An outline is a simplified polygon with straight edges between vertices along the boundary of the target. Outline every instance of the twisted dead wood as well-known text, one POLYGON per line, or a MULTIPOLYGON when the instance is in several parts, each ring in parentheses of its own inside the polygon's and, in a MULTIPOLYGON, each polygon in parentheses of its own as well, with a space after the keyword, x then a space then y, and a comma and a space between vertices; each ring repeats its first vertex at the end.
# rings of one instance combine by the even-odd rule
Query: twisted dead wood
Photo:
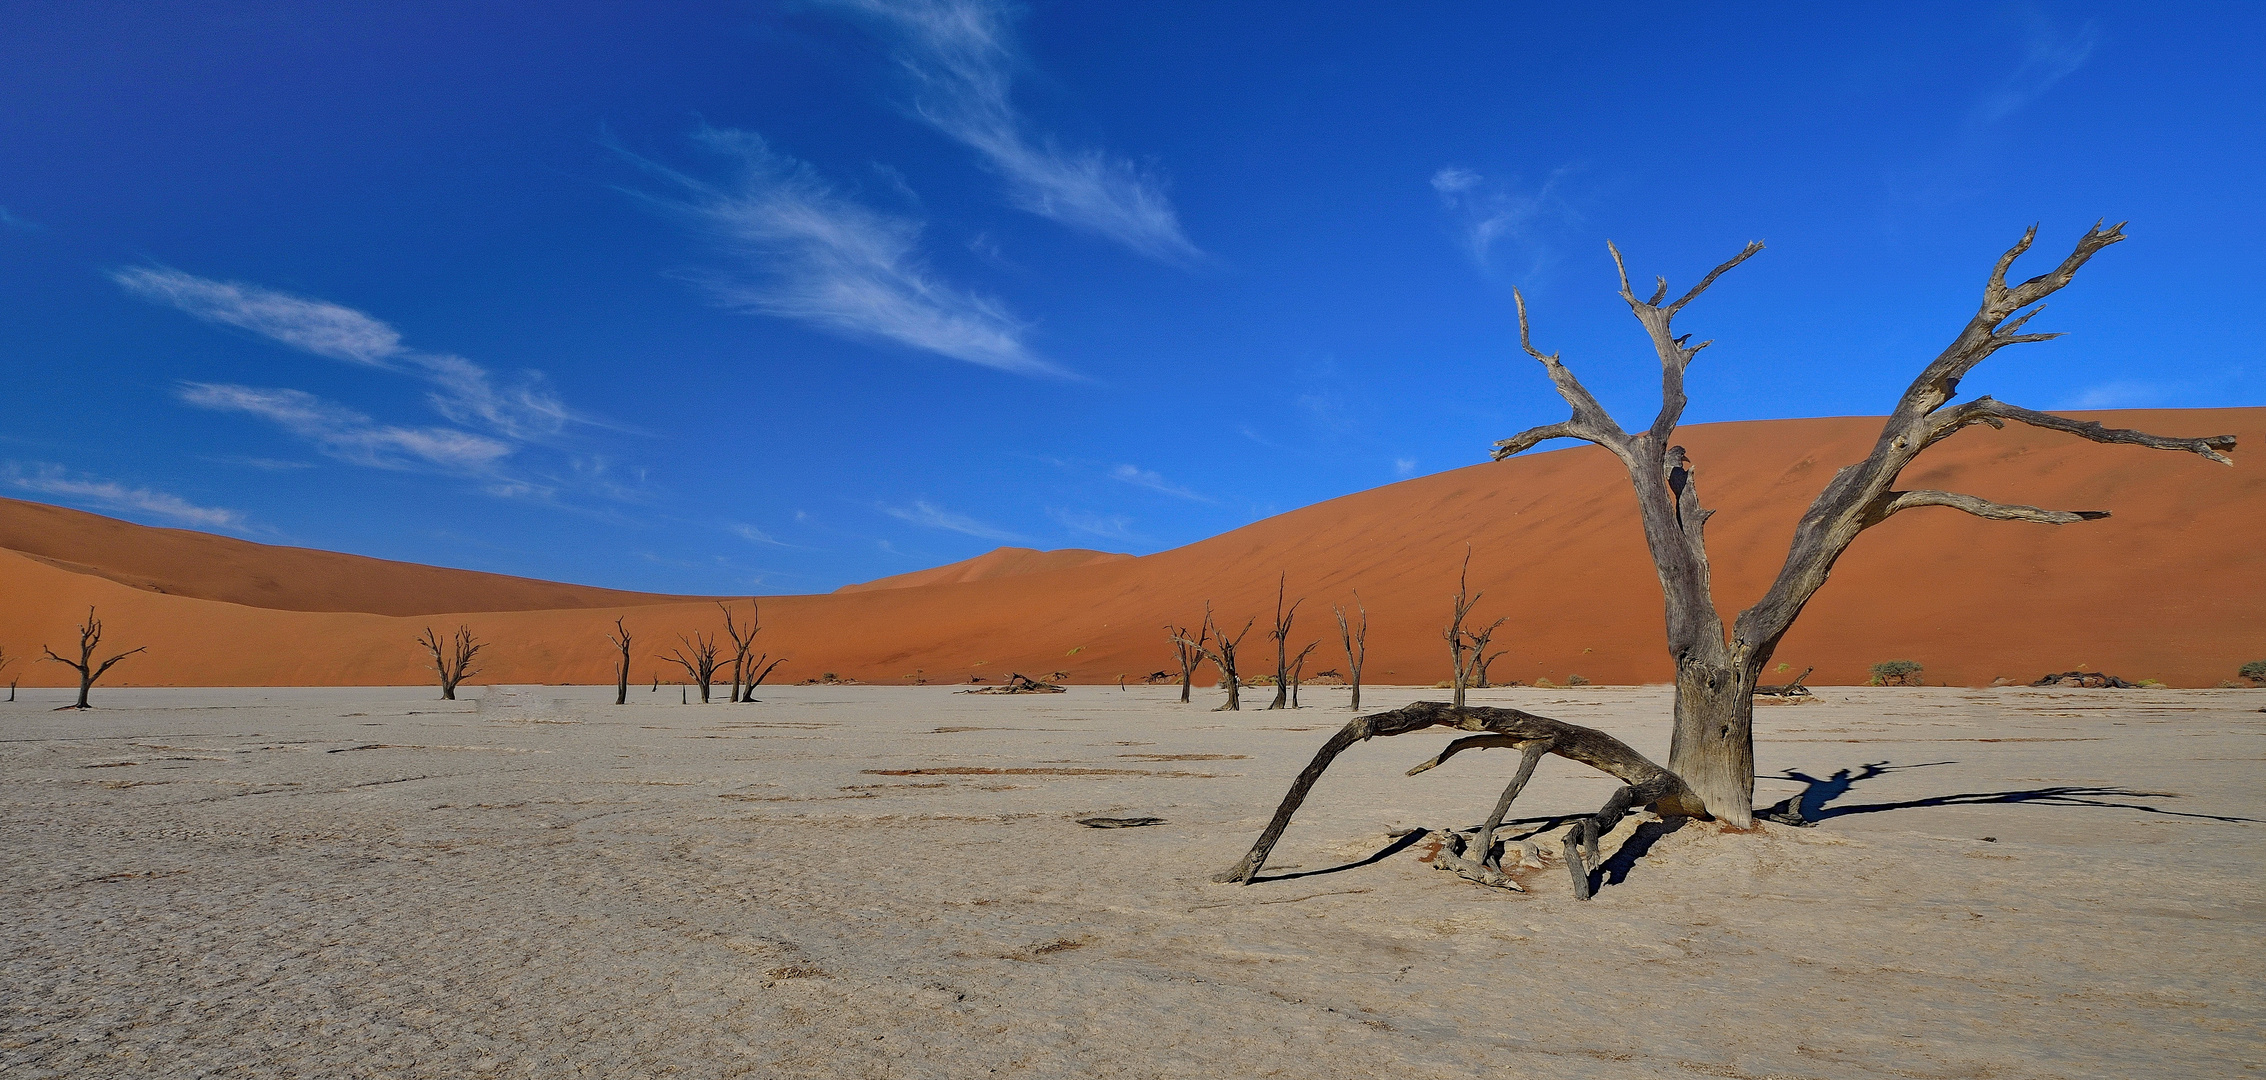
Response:
POLYGON ((1292 784, 1271 821, 1242 861, 1211 879, 1223 883, 1248 883, 1256 876, 1316 782, 1337 756, 1358 742, 1441 727, 1485 733, 1456 740, 1434 758, 1410 770, 1411 775, 1430 769, 1465 749, 1515 746, 1525 755, 1518 773, 1497 803, 1472 850, 1477 855, 1459 872, 1484 884, 1503 886, 1509 880, 1491 865, 1493 835, 1543 753, 1552 753, 1590 766, 1625 781, 1603 808, 1575 823, 1565 839, 1565 856, 1575 879, 1577 899, 1589 898, 1588 868, 1597 861, 1597 839, 1634 807, 1648 806, 1663 814, 1694 815, 1701 812, 1700 802, 1684 781, 1605 732, 1514 709, 1417 702, 1402 708, 1355 718, 1330 737, 1292 784))
POLYGON ((1703 528, 1713 511, 1701 507, 1694 464, 1671 439, 1686 405, 1685 370, 1708 344, 1672 330, 1672 318, 1721 276, 1763 249, 1752 242, 1673 303, 1661 304, 1669 289, 1664 277, 1648 300, 1634 294, 1619 250, 1608 245, 1619 274, 1621 295, 1655 347, 1662 370, 1662 407, 1648 428, 1632 433, 1622 428, 1554 353, 1546 355, 1531 342, 1524 297, 1517 297, 1521 349, 1538 361, 1572 413, 1566 421, 1534 428, 1494 444, 1498 461, 1551 439, 1576 438, 1602 446, 1623 464, 1635 489, 1645 534, 1664 594, 1667 643, 1676 666, 1677 698, 1669 766, 1703 798, 1711 814, 1737 827, 1751 823, 1753 790, 1752 709, 1756 683, 1779 643, 1858 533, 1908 509, 1942 506, 1986 519, 2061 525, 2104 518, 2106 511, 2067 511, 1998 503, 1961 493, 1895 489, 1896 478, 1923 450, 1969 426, 2020 423, 2097 442, 2183 452, 2231 466, 2232 434, 2193 438, 2161 436, 2043 413, 1982 397, 1953 406, 1962 378, 2002 347, 2050 340, 2059 334, 2022 332, 2045 298, 2064 287, 2096 252, 2124 239, 2121 227, 2096 223, 2052 270, 2010 287, 2005 275, 2036 238, 2035 225, 1997 261, 1987 279, 1981 305, 1948 347, 1924 367, 1897 402, 1868 458, 1838 471, 1799 521, 1782 569, 1766 593, 1726 628, 1712 597, 1703 528))

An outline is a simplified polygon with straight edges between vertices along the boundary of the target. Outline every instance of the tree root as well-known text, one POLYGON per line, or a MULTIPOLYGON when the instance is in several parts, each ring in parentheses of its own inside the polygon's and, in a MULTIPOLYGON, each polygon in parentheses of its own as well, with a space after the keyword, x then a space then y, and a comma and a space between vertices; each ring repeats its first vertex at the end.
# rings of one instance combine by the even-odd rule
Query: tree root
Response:
MULTIPOLYGON (((1700 801, 1683 780, 1604 732, 1514 709, 1458 706, 1436 702, 1417 702, 1399 709, 1356 718, 1330 737, 1292 784, 1272 820, 1241 862, 1211 879, 1223 883, 1251 883, 1319 777, 1339 754, 1357 742, 1443 726, 1484 733, 1457 739, 1435 757, 1409 770, 1410 775, 1432 769, 1463 750, 1512 746, 1523 753, 1520 767, 1467 849, 1460 833, 1444 832, 1439 866, 1490 888, 1519 888, 1503 871, 1494 849, 1494 835, 1543 754, 1552 753, 1592 766, 1625 782, 1597 812, 1575 821, 1563 838, 1562 851, 1578 901, 1590 898, 1590 872, 1599 863, 1598 840, 1633 809, 1644 805, 1665 816, 1699 815, 1700 801)), ((1540 864, 1538 847, 1529 842, 1522 843, 1522 860, 1540 864)))

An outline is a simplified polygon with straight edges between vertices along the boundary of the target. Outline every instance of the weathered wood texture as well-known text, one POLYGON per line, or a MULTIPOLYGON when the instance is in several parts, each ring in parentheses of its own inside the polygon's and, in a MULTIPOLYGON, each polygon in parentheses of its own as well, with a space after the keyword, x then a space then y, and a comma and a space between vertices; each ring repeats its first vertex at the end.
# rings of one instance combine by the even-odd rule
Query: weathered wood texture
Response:
POLYGON ((1664 597, 1667 644, 1676 666, 1675 726, 1669 765, 1698 794, 1715 817, 1742 828, 1751 822, 1753 790, 1752 710, 1757 678, 1802 610, 1858 533, 1910 508, 1947 507, 1988 519, 2063 524, 2105 518, 2106 511, 2062 511, 1994 502, 1955 492, 1894 489, 1899 473, 1928 447, 1975 423, 2001 427, 2010 420, 2098 442, 2186 452, 2230 466, 2231 434, 2188 439, 2115 429, 1980 398, 1951 407, 1961 378, 2000 348, 2059 336, 2021 332, 2044 298, 2068 284, 2092 254, 2124 238, 2120 227, 2093 226, 2054 270, 2009 287, 2005 273, 2035 240, 2035 226, 1998 260, 1988 277, 1981 306, 1951 344, 1913 380, 1888 418, 1870 456, 1838 471, 1799 521, 1782 570, 1763 597, 1740 614, 1728 633, 1712 598, 1703 528, 1711 512, 1701 505, 1694 464, 1671 439, 1686 404, 1685 371, 1707 342, 1673 332, 1673 317, 1725 273, 1763 249, 1753 242, 1670 304, 1664 277, 1648 300, 1634 294, 1620 252, 1607 245, 1620 272, 1621 295, 1655 347, 1662 369, 1662 406, 1648 429, 1626 432, 1559 359, 1532 345, 1524 296, 1516 296, 1522 349, 1539 362, 1573 413, 1567 421, 1530 429, 1494 445, 1497 460, 1552 439, 1573 438, 1597 444, 1617 456, 1630 476, 1664 597))
MULTIPOLYGON (((1256 876, 1316 782, 1338 756, 1357 742, 1442 727, 1486 733, 1454 741, 1438 756, 1412 770, 1411 774, 1432 768, 1463 750, 1501 746, 1518 747, 1529 756, 1496 806, 1485 829, 1486 844, 1473 845, 1479 869, 1501 872, 1490 866, 1492 835, 1532 771, 1532 759, 1545 751, 1591 766, 1625 782, 1597 814, 1584 817, 1574 828, 1594 828, 1589 840, 1590 863, 1595 864, 1595 835, 1600 835, 1634 807, 1650 807, 1666 815, 1695 815, 1702 811, 1696 796, 1681 779, 1605 732, 1514 709, 1458 706, 1439 702, 1417 702, 1402 708, 1355 718, 1330 737, 1292 784, 1267 827, 1241 861, 1212 879, 1224 883, 1248 883, 1256 876)), ((1588 868, 1578 866, 1579 896, 1587 899, 1588 868)), ((1464 874, 1487 884, 1501 884, 1476 873, 1464 874)), ((1568 858, 1579 863, 1578 851, 1568 858)))

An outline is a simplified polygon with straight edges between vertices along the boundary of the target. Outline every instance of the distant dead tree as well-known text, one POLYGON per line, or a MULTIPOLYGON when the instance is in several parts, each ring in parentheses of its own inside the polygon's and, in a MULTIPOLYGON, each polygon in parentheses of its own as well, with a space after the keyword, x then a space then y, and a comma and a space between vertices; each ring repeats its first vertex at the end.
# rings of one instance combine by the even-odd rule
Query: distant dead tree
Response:
POLYGON ((1452 601, 1452 621, 1443 631, 1443 636, 1450 648, 1453 667, 1453 704, 1459 708, 1464 706, 1467 687, 1471 684, 1474 673, 1474 655, 1487 639, 1480 634, 1489 635, 1508 618, 1499 618, 1481 631, 1475 632, 1464 629, 1464 621, 1484 594, 1468 595, 1468 567, 1471 551, 1468 543, 1462 570, 1459 574, 1459 588, 1452 601))
POLYGON ((1228 693, 1227 701, 1213 711, 1240 711, 1240 678, 1236 666, 1236 654, 1241 642, 1255 623, 1255 616, 1247 620, 1246 626, 1231 638, 1218 627, 1208 602, 1205 611, 1204 629, 1199 639, 1194 641, 1178 636, 1175 640, 1195 648, 1206 658, 1212 661, 1220 671, 1228 693), (1207 646, 1201 643, 1207 638, 1211 644, 1207 646))
POLYGON ((1349 708, 1355 711, 1360 710, 1361 672, 1365 657, 1365 641, 1368 622, 1365 608, 1359 604, 1358 593, 1354 594, 1359 615, 1357 625, 1350 627, 1342 607, 1333 606, 1341 632, 1341 639, 1348 661, 1348 676, 1351 687, 1351 701, 1349 708))
POLYGON ((447 643, 440 640, 430 626, 416 642, 428 648, 436 668, 444 700, 456 700, 456 689, 463 679, 478 672, 471 665, 478 652, 487 647, 486 643, 479 642, 466 625, 461 625, 447 643))
MULTIPOLYGON (((4 671, 16 662, 16 658, 7 656, 5 647, 0 645, 0 671, 4 671)), ((11 675, 9 686, 9 694, 8 701, 12 703, 16 700, 17 679, 11 675)))
POLYGON ((1538 361, 1572 412, 1569 420, 1528 430, 1494 445, 1498 461, 1549 440, 1572 437, 1599 445, 1621 461, 1633 484, 1645 535, 1664 593, 1667 646, 1676 668, 1675 718, 1668 769, 1688 784, 1709 814, 1737 828, 1753 820, 1753 697, 1760 673, 1841 555, 1861 532, 1909 509, 1942 506, 1988 520, 2060 525, 2108 517, 2106 511, 2063 511, 1989 501, 1962 493, 1894 487, 1901 472, 1927 448, 1975 424, 2001 428, 2009 421, 2102 443, 2186 452, 2229 466, 2234 435, 2187 438, 2161 436, 2043 413, 1981 397, 1953 406, 1962 378, 2001 348, 2060 336, 2021 332, 2045 298, 2066 286, 2095 253, 2124 239, 2121 227, 2095 224, 2054 269, 2010 288, 2005 274, 2035 240, 2035 225, 1997 260, 1986 281, 1980 306, 1947 348, 1923 368, 1899 398, 1868 458, 1836 471, 1796 525, 1785 564, 1763 597, 1738 615, 1728 634, 1712 595, 1703 527, 1713 512, 1702 507, 1686 448, 1671 442, 1686 404, 1685 370, 1708 341, 1693 344, 1670 328, 1674 317, 1719 277, 1763 249, 1755 242, 1705 276, 1681 298, 1663 305, 1669 287, 1663 277, 1648 301, 1634 292, 1618 249, 1608 246, 1620 275, 1620 295, 1646 332, 1662 366, 1662 405, 1649 427, 1631 434, 1619 425, 1555 354, 1544 354, 1531 343, 1523 295, 1517 297, 1521 349, 1538 361))
POLYGON ((1208 604, 1207 619, 1197 638, 1192 641, 1186 638, 1186 628, 1167 624, 1166 628, 1172 640, 1180 669, 1181 703, 1190 703, 1193 672, 1206 656, 1205 645, 1209 632, 1208 604))
MULTIPOLYGON (((86 619, 78 628, 80 636, 80 657, 76 662, 57 655, 43 644, 44 659, 72 667, 79 673, 80 681, 76 704, 64 708, 83 710, 90 708, 88 697, 92 685, 115 664, 127 656, 145 651, 146 647, 140 647, 113 655, 97 664, 92 659, 104 632, 103 624, 95 615, 94 607, 90 606, 86 619)), ((14 697, 14 684, 11 680, 11 701, 14 697)))
POLYGON ((741 703, 756 703, 752 695, 755 689, 762 684, 772 671, 788 658, 782 657, 765 663, 769 655, 765 653, 758 656, 747 664, 747 671, 750 673, 740 699, 741 703))
POLYGON ((625 705, 628 685, 631 660, 631 635, 626 630, 622 618, 616 618, 617 633, 606 635, 620 653, 617 662, 617 705, 625 705))
POLYGON ((1287 641, 1297 608, 1304 600, 1291 602, 1287 611, 1284 607, 1287 578, 1286 570, 1278 580, 1278 598, 1276 615, 1269 636, 1277 645, 1277 664, 1275 682, 1275 697, 1267 708, 1271 710, 1289 707, 1290 688, 1287 684, 1289 667, 1287 641))
POLYGON ((1490 654, 1487 650, 1493 633, 1505 620, 1499 619, 1496 623, 1466 635, 1473 651, 1470 667, 1473 677, 1472 688, 1487 689, 1490 685, 1489 670, 1493 662, 1503 654, 1503 650, 1490 654))
POLYGON ((1303 666, 1310 655, 1319 645, 1321 641, 1317 640, 1308 644, 1291 662, 1288 669, 1289 701, 1289 708, 1296 709, 1301 707, 1298 693, 1302 677, 1303 666))
POLYGON ((752 678, 753 672, 748 655, 752 650, 756 635, 760 632, 759 605, 751 599, 751 618, 744 630, 736 625, 730 608, 721 601, 717 605, 724 611, 727 633, 735 647, 731 671, 731 703, 739 703, 742 699, 743 678, 752 678))
POLYGON ((711 702, 711 687, 721 663, 719 647, 713 634, 705 635, 695 631, 689 639, 680 633, 680 646, 672 649, 672 653, 658 657, 682 666, 690 679, 697 682, 702 692, 703 705, 711 702))

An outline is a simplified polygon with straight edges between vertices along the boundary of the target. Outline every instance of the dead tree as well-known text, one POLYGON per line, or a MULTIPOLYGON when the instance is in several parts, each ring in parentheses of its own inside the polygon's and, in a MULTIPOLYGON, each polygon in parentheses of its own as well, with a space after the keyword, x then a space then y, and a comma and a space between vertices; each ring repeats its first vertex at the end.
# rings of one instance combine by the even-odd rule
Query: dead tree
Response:
POLYGON ((756 703, 752 695, 754 690, 764 682, 774 669, 788 658, 783 657, 771 661, 766 665, 768 653, 760 655, 748 664, 747 670, 752 673, 739 700, 743 703, 756 703))
POLYGON ((486 643, 478 642, 467 626, 461 624, 449 642, 444 643, 429 626, 417 641, 428 649, 436 668, 444 700, 456 700, 456 689, 463 679, 478 672, 471 666, 477 653, 486 647, 486 643))
POLYGON ((1429 770, 1464 750, 1508 746, 1522 752, 1519 768, 1468 846, 1456 830, 1444 830, 1441 856, 1460 875, 1485 885, 1516 890, 1521 888, 1503 872, 1494 839, 1514 800, 1530 779, 1542 754, 1553 753, 1596 768, 1624 782, 1596 813, 1577 818, 1562 838, 1562 855, 1573 880, 1576 899, 1590 898, 1590 872, 1599 862, 1598 839, 1633 809, 1648 808, 1664 815, 1688 816, 1699 812, 1699 803, 1683 780, 1604 732, 1513 709, 1457 706, 1435 702, 1419 702, 1394 710, 1356 718, 1331 737, 1294 781, 1265 830, 1240 862, 1212 879, 1224 883, 1249 883, 1259 872, 1313 786, 1336 757, 1351 746, 1371 738, 1405 734, 1441 726, 1479 733, 1454 740, 1437 756, 1409 770, 1410 775, 1429 770))
POLYGON ((1287 684, 1289 668, 1287 641, 1297 608, 1304 600, 1291 602, 1286 613, 1283 604, 1287 579, 1287 571, 1278 579, 1278 599, 1276 616, 1269 637, 1277 644, 1277 665, 1275 681, 1275 697, 1267 708, 1271 710, 1293 707, 1289 705, 1290 689, 1287 684))
MULTIPOLYGON (((125 657, 145 651, 146 647, 139 647, 113 655, 97 664, 93 660, 93 656, 100 643, 104 631, 103 624, 95 615, 94 607, 90 606, 86 620, 78 627, 80 638, 79 659, 75 661, 57 655, 45 645, 41 646, 45 660, 64 664, 73 668, 79 673, 80 682, 75 704, 64 708, 83 710, 89 709, 89 692, 93 684, 114 665, 125 657)), ((11 682, 11 701, 14 686, 11 682)))
POLYGON ((1310 655, 1321 643, 1317 640, 1308 644, 1291 662, 1288 669, 1289 709, 1300 709, 1299 696, 1299 689, 1302 677, 1303 666, 1310 655))
POLYGON ((1481 649, 1494 630, 1507 621, 1507 617, 1499 618, 1480 632, 1467 631, 1462 624, 1484 594, 1468 595, 1468 568, 1471 552, 1468 544, 1459 578, 1459 588, 1452 600, 1452 620, 1442 633, 1450 649, 1453 668, 1453 705, 1464 707, 1466 690, 1471 683, 1474 672, 1471 656, 1481 649))
POLYGON ((718 607, 724 611, 727 633, 736 648, 732 661, 730 699, 731 703, 740 703, 743 695, 743 678, 752 676, 753 670, 749 663, 748 653, 752 651, 754 641, 761 628, 759 622, 760 609, 758 604, 751 600, 751 620, 744 632, 735 623, 730 608, 719 600, 718 607))
POLYGON ((620 654, 617 661, 617 705, 626 705, 627 689, 629 682, 631 635, 627 632, 622 619, 618 617, 616 621, 617 633, 607 635, 608 639, 618 650, 620 654))
POLYGON ((703 705, 711 702, 711 687, 721 662, 719 647, 714 635, 704 635, 696 631, 689 639, 680 633, 680 646, 672 649, 672 653, 658 656, 684 668, 689 678, 697 682, 702 692, 703 705))
MULTIPOLYGON (((0 645, 0 671, 4 671, 16 662, 16 658, 7 656, 5 647, 0 645)), ((10 677, 8 702, 13 703, 16 699, 17 677, 10 677)))
POLYGON ((1506 619, 1498 619, 1496 623, 1490 625, 1477 632, 1468 633, 1467 637, 1472 650, 1469 668, 1472 675, 1472 688, 1487 689, 1490 685, 1489 669, 1494 661, 1504 654, 1502 650, 1489 655, 1487 649, 1493 633, 1506 619))
POLYGON ((1205 657, 1204 645, 1209 633, 1208 606, 1207 619, 1197 638, 1192 641, 1186 639, 1186 627, 1165 626, 1172 640, 1180 669, 1181 703, 1190 703, 1193 672, 1205 657))
POLYGON ((1204 629, 1198 640, 1191 641, 1183 637, 1176 637, 1175 641, 1194 648, 1220 670, 1228 695, 1226 702, 1213 711, 1240 711, 1240 679, 1236 666, 1236 654, 1241 642, 1255 623, 1255 616, 1247 620, 1246 626, 1232 639, 1219 628, 1207 603, 1205 613, 1204 629), (1203 642, 1208 639, 1211 644, 1207 647, 1203 642))
POLYGON ((2124 238, 2121 227, 2094 225, 2054 269, 2010 288, 2005 274, 2034 241, 2035 225, 1997 261, 1987 278, 1980 307, 1945 350, 1923 368, 1895 404, 1869 457, 1838 471, 1800 519, 1782 569, 1762 598, 1738 615, 1728 634, 1713 600, 1703 528, 1712 511, 1702 508, 1691 459, 1671 440, 1686 404, 1685 372, 1706 345, 1672 330, 1672 318, 1726 272, 1763 249, 1758 241, 1710 272, 1682 297, 1668 304, 1665 278, 1648 300, 1634 293, 1619 251, 1608 245, 1620 274, 1620 294, 1644 329, 1662 365, 1662 406, 1648 428, 1626 432, 1559 359, 1532 345, 1523 296, 1517 297, 1521 349, 1539 362, 1573 413, 1567 421, 1531 429, 1494 445, 1494 459, 1510 457, 1547 440, 1572 437, 1599 445, 1622 462, 1635 490, 1645 536, 1664 592, 1667 645, 1676 669, 1675 721, 1668 767, 1697 792, 1710 815, 1741 828, 1752 822, 1753 779, 1752 712, 1756 683, 1779 643, 1858 533, 1908 509, 1943 506, 1989 520, 2063 524, 2104 518, 2106 511, 2065 511, 1998 503, 1961 493, 1894 487, 1899 475, 1923 450, 1975 424, 2001 428, 2008 420, 2097 442, 2185 452, 2230 466, 2235 436, 2165 437, 2037 412, 1984 397, 1953 405, 1960 381, 1978 364, 2005 346, 2047 340, 2060 335, 2021 332, 2043 299, 2065 286, 2096 252, 2124 238))
POLYGON ((1354 595, 1359 616, 1357 625, 1349 628, 1348 621, 1342 607, 1333 607, 1341 632, 1341 639, 1348 661, 1348 669, 1351 692, 1350 709, 1358 712, 1360 708, 1361 672, 1365 656, 1365 641, 1368 622, 1365 607, 1360 606, 1357 591, 1354 595))

